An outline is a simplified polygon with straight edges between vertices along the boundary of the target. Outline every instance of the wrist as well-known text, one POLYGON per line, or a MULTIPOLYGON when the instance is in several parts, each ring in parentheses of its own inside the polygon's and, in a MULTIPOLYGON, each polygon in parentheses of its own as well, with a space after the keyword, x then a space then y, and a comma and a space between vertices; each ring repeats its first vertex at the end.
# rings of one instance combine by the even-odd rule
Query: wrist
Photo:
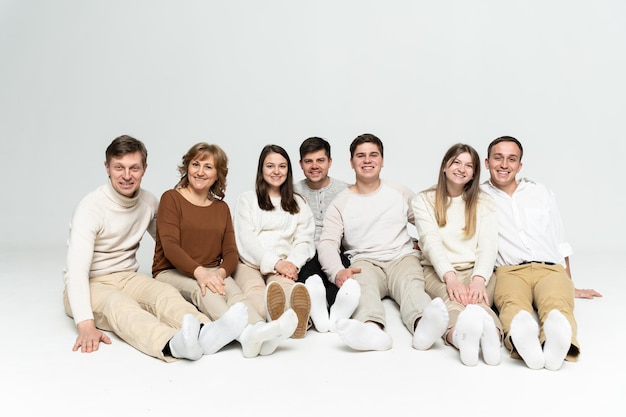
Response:
POLYGON ((275 264, 274 266, 274 270, 277 272, 278 272, 280 263, 283 262, 283 259, 279 259, 275 264))
POLYGON ((474 283, 476 281, 481 283, 484 285, 486 284, 486 280, 483 276, 475 275, 477 276, 472 276, 470 280, 470 283, 474 283))
POLYGON ((203 268, 200 264, 199 266, 198 266, 194 269, 193 274, 194 278, 198 279, 201 272, 202 272, 203 268))
POLYGON ((452 271, 449 271, 445 273, 442 278, 443 282, 447 284, 452 280, 456 279, 456 273, 452 271))

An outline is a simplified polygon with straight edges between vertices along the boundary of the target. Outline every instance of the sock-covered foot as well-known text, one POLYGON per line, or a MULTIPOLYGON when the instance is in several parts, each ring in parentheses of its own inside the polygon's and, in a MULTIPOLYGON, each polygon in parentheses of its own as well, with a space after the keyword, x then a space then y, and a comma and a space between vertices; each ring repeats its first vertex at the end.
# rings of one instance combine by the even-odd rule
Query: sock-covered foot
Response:
POLYGON ((248 324, 237 339, 242 346, 243 356, 247 358, 255 357, 259 355, 263 344, 268 341, 278 338, 281 332, 279 321, 273 321, 268 323, 261 321, 254 324, 248 324))
POLYGON ((305 285, 309 293, 311 301, 310 317, 315 327, 318 332, 328 332, 330 327, 329 316, 326 299, 326 289, 320 276, 316 274, 311 276, 305 281, 305 285))
POLYGON ((449 315, 445 304, 441 298, 437 297, 430 302, 426 307, 422 316, 418 323, 413 336, 412 344, 415 349, 422 350, 427 350, 433 345, 438 338, 442 337, 447 329, 449 319, 449 315))
POLYGON ((280 331, 277 337, 263 343, 261 347, 260 354, 264 356, 272 354, 277 349, 278 345, 292 336, 298 325, 298 317, 293 309, 287 309, 275 322, 279 324, 280 331))
POLYGON ((453 344, 459 349, 461 362, 467 366, 476 366, 478 362, 480 343, 480 339, 483 332, 484 323, 483 325, 484 318, 482 308, 474 304, 469 304, 459 315, 452 336, 453 344))
POLYGON ((502 351, 500 333, 492 317, 483 309, 480 310, 483 312, 483 332, 480 339, 480 343, 483 359, 486 364, 494 366, 499 364, 501 361, 502 351))
POLYGON ((361 291, 359 283, 354 279, 350 278, 345 281, 343 285, 339 289, 334 303, 330 309, 329 323, 331 332, 337 332, 336 324, 339 319, 349 319, 357 308, 360 299, 361 291))
POLYGON ((185 314, 182 319, 181 328, 172 338, 169 342, 169 347, 173 357, 178 358, 182 358, 192 360, 197 360, 201 358, 203 353, 203 350, 198 340, 198 336, 200 329, 200 323, 197 318, 190 314, 185 314))
POLYGON ((248 323, 248 312, 247 307, 242 301, 235 304, 217 320, 211 323, 206 323, 200 331, 199 342, 205 355, 214 354, 226 345, 239 337, 248 323))
POLYGON ((571 346, 572 331, 570 323, 564 315, 559 310, 551 310, 548 314, 543 326, 546 340, 545 341, 543 349, 545 361, 545 368, 551 370, 556 370, 560 369, 571 346))
POLYGON ((336 324, 337 332, 345 344, 354 350, 367 351, 382 351, 391 349, 392 345, 392 338, 375 323, 364 323, 360 321, 352 319, 339 319, 336 324))
POLYGON ((533 316, 527 310, 521 310, 516 314, 512 320, 509 334, 516 350, 530 369, 543 369, 545 361, 544 356, 538 337, 539 335, 539 328, 537 323, 533 316))

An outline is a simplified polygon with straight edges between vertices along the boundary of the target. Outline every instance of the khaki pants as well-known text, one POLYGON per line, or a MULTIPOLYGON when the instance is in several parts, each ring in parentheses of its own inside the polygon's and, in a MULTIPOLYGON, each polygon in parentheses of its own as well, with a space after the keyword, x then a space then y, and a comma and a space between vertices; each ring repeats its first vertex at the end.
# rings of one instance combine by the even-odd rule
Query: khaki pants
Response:
POLYGON ((385 312, 382 298, 389 296, 399 305, 402 322, 413 335, 417 320, 422 316, 424 308, 431 302, 431 298, 425 293, 423 271, 418 258, 413 255, 406 255, 398 259, 387 262, 381 262, 370 260, 355 260, 350 267, 361 268, 361 273, 353 275, 361 287, 361 295, 358 307, 351 318, 364 322, 372 321, 385 326, 385 312))
MULTIPOLYGON (((210 322, 209 318, 198 311, 196 307, 184 300, 179 291, 170 285, 160 282, 145 274, 129 271, 90 278, 90 297, 96 327, 105 331, 111 331, 129 344, 145 354, 170 362, 176 358, 164 355, 162 351, 170 340, 177 332, 185 314, 192 314, 202 323, 210 322)), ((72 313, 66 292, 64 292, 65 311, 72 318, 72 313)))
POLYGON ((532 314, 537 311, 540 327, 540 343, 545 343, 543 324, 550 310, 556 309, 562 313, 570 323, 572 331, 572 345, 566 357, 566 361, 577 361, 580 349, 577 340, 577 326, 574 316, 574 286, 565 269, 560 265, 548 265, 532 263, 524 265, 498 267, 495 272, 497 277, 494 298, 494 303, 499 312, 505 333, 505 345, 513 357, 519 357, 512 344, 509 333, 511 321, 520 310, 526 310, 532 314))
MULTIPOLYGON (((466 308, 461 304, 455 301, 451 301, 449 297, 446 284, 441 281, 433 266, 423 266, 425 279, 425 288, 427 293, 433 298, 439 297, 445 302, 449 315, 449 321, 448 330, 443 336, 445 344, 449 344, 447 341, 447 336, 449 332, 456 324, 459 314, 466 308)), ((496 313, 492 310, 491 306, 484 303, 476 304, 481 306, 492 318, 501 336, 504 334, 502 324, 496 313)), ((461 283, 468 286, 472 276, 473 269, 471 268, 466 270, 456 271, 457 277, 461 283)), ((494 292, 497 277, 493 273, 486 288, 487 294, 490 304, 493 304, 494 292)))
POLYGON ((202 296, 201 289, 196 280, 186 275, 175 269, 161 271, 155 279, 169 284, 178 289, 184 298, 193 304, 213 321, 217 320, 233 305, 238 302, 244 302, 248 308, 248 320, 250 324, 265 320, 249 302, 239 286, 235 282, 232 277, 226 277, 224 281, 225 285, 225 296, 215 293, 207 289, 206 295, 202 296))

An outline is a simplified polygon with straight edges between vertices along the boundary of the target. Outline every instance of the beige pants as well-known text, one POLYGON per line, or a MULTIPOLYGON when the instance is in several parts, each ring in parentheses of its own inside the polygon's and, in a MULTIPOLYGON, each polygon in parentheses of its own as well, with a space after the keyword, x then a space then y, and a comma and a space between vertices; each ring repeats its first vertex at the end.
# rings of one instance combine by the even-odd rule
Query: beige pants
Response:
MULTIPOLYGON (((423 266, 426 285, 426 292, 433 298, 439 297, 445 302, 449 315, 449 321, 448 330, 443 336, 445 344, 449 344, 447 338, 449 332, 456 324, 459 314, 466 308, 461 304, 455 301, 451 301, 448 294, 446 284, 442 282, 435 270, 433 266, 423 266)), ((493 303, 494 293, 496 282, 496 276, 492 275, 486 288, 488 298, 491 305, 488 305, 484 303, 479 304, 492 318, 501 336, 504 334, 502 324, 496 313, 492 310, 491 306, 493 303)), ((472 276, 473 269, 466 269, 468 270, 456 271, 457 277, 461 283, 468 286, 472 276)))
POLYGON ((424 279, 422 267, 418 258, 413 255, 407 255, 398 259, 387 262, 382 262, 370 260, 358 260, 352 263, 351 267, 361 268, 361 272, 353 276, 361 286, 361 295, 358 307, 352 317, 363 322, 372 321, 385 326, 385 310, 382 301, 383 297, 391 297, 399 305, 402 322, 413 335, 417 320, 422 317, 423 311, 431 301, 424 289, 424 279))
POLYGON ((212 320, 217 320, 233 305, 238 302, 244 302, 248 307, 248 320, 251 325, 264 320, 253 305, 249 302, 239 286, 235 282, 232 277, 226 277, 224 281, 225 285, 225 296, 215 293, 207 289, 206 295, 202 296, 201 289, 196 280, 174 269, 163 271, 157 275, 156 279, 169 284, 178 289, 184 298, 196 306, 201 312, 205 314, 212 320))
MULTIPOLYGON (((135 272, 121 272, 103 276, 90 278, 90 298, 96 327, 105 331, 111 331, 129 344, 145 354, 170 362, 177 359, 164 355, 162 351, 170 340, 177 332, 185 314, 192 314, 202 323, 207 323, 211 320, 183 298, 176 288, 158 281, 147 275, 135 272)), ((64 294, 65 312, 72 318, 72 313, 66 291, 64 294)))
POLYGON ((265 289, 266 285, 273 281, 278 282, 284 290, 286 297, 286 302, 285 309, 289 309, 289 300, 295 281, 280 275, 272 274, 264 275, 257 269, 244 264, 240 262, 234 274, 234 279, 236 283, 241 289, 247 298, 249 303, 253 306, 262 317, 266 317, 265 304, 265 289))

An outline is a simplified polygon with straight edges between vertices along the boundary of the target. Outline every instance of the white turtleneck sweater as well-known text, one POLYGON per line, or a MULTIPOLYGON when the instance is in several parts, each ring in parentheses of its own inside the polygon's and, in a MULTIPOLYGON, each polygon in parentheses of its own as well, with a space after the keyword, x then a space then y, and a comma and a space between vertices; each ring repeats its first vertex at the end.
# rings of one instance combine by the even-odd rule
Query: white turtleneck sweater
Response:
POLYGON ((90 297, 89 278, 125 271, 137 271, 139 266, 136 255, 141 239, 147 230, 155 238, 156 230, 156 215, 159 202, 154 195, 142 189, 132 198, 126 197, 117 192, 109 182, 84 196, 76 207, 71 220, 66 265, 63 276, 75 324, 93 318, 90 297))

